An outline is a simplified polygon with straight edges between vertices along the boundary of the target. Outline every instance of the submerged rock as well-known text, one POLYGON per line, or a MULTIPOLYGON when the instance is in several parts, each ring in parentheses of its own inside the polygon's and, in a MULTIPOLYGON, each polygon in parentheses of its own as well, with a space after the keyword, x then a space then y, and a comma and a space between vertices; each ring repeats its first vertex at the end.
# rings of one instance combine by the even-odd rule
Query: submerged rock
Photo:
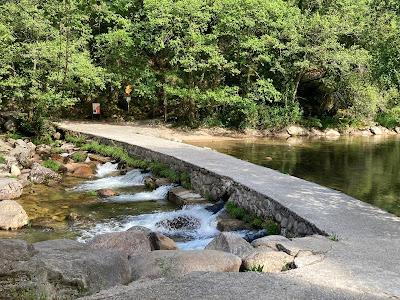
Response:
POLYGON ((217 250, 231 253, 240 257, 243 258, 255 250, 249 243, 237 234, 229 232, 223 232, 213 239, 205 248, 209 250, 217 250))
POLYGON ((175 277, 198 271, 221 272, 238 272, 241 264, 241 259, 233 254, 212 250, 194 250, 188 251, 166 250, 159 250, 146 253, 131 257, 129 263, 131 267, 132 279, 135 280, 146 278, 175 277))
POLYGON ((155 224, 158 227, 162 227, 167 229, 176 230, 195 230, 199 228, 200 228, 201 224, 200 220, 194 217, 186 215, 187 216, 183 215, 182 216, 178 216, 172 219, 168 219, 160 221, 155 224))
POLYGON ((11 200, 4 200, 0 202, 0 229, 7 230, 11 229, 11 230, 20 228, 28 224, 29 218, 22 206, 15 201, 11 200))
POLYGON ((29 178, 33 183, 44 184, 49 184, 52 182, 57 182, 62 180, 61 176, 55 172, 47 168, 42 166, 38 163, 34 163, 31 170, 29 178))
POLYGON ((0 200, 14 199, 19 197, 22 195, 23 187, 20 182, 14 179, 8 178, 0 178, 0 200))
POLYGON ((103 197, 109 197, 118 195, 119 194, 112 189, 102 189, 97 191, 98 196, 103 197))

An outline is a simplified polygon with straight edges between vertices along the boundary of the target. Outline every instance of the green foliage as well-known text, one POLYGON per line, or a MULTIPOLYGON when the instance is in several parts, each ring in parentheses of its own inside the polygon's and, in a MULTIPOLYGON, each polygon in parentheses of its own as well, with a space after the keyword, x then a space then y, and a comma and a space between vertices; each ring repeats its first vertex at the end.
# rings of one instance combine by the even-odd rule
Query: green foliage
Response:
MULTIPOLYGON (((190 176, 186 172, 182 172, 176 171, 172 169, 168 166, 164 164, 158 162, 152 161, 147 161, 139 159, 129 154, 124 148, 117 146, 113 146, 101 144, 95 141, 90 142, 85 144, 79 143, 82 150, 95 152, 102 155, 111 157, 117 160, 126 164, 127 166, 144 169, 150 169, 154 175, 167 178, 176 183, 180 184, 186 188, 191 188, 190 176)), ((69 137, 69 141, 75 143, 80 142, 75 138, 69 137)))
POLYGON ((77 152, 73 153, 70 157, 76 162, 84 162, 86 159, 87 158, 87 154, 83 152, 77 152))
POLYGON ((58 172, 60 169, 61 165, 57 162, 49 159, 50 160, 43 161, 42 165, 45 167, 50 169, 56 172, 58 172))
POLYGON ((83 136, 79 136, 70 134, 66 134, 65 137, 65 141, 69 142, 70 143, 74 144, 79 147, 80 146, 86 142, 86 138, 83 136))
POLYGON ((388 128, 393 128, 397 126, 400 126, 400 106, 397 106, 393 108, 380 113, 377 115, 376 120, 379 124, 388 128))
POLYGON ((92 1, 20 0, 1 2, 0 31, 0 106, 2 110, 14 110, 23 130, 37 134, 45 132, 46 119, 72 115, 87 116, 90 112, 90 102, 100 102, 105 116, 121 115, 130 118, 162 117, 168 121, 193 127, 204 125, 212 126, 272 128, 281 127, 310 118, 331 118, 350 125, 371 121, 377 118, 377 114, 399 106, 400 75, 400 25, 399 8, 396 1, 339 0, 335 1, 235 0, 204 1, 198 0, 92 1), (128 84, 132 86, 130 110, 126 111, 125 88, 128 84))
POLYGON ((264 220, 259 217, 254 215, 250 213, 246 210, 240 207, 234 203, 230 201, 226 203, 225 208, 229 215, 234 218, 239 219, 244 221, 256 229, 265 229, 268 235, 273 235, 280 234, 280 228, 277 223, 270 219, 264 220))
POLYGON ((328 237, 331 241, 339 241, 339 237, 335 234, 333 234, 328 237))
POLYGON ((6 160, 3 155, 0 155, 0 164, 4 164, 6 161, 6 160))
POLYGON ((93 197, 97 196, 97 191, 88 191, 85 193, 89 196, 93 197))
POLYGON ((53 147, 52 149, 51 147, 50 153, 55 154, 60 154, 65 152, 66 151, 59 147, 53 147))
POLYGON ((264 266, 262 265, 257 265, 255 266, 250 267, 252 268, 247 269, 247 271, 254 272, 263 272, 264 266))
POLYGON ((23 137, 20 133, 14 132, 8 132, 7 134, 7 138, 13 139, 15 140, 22 139, 23 137))

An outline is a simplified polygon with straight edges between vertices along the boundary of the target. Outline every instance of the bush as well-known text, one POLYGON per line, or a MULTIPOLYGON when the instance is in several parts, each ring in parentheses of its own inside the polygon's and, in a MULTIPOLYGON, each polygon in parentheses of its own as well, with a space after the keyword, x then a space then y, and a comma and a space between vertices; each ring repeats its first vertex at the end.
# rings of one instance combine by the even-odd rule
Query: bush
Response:
POLYGON ((283 107, 279 106, 270 106, 260 105, 258 108, 259 123, 259 127, 263 129, 276 128, 282 128, 288 125, 296 123, 300 121, 302 117, 302 112, 298 104, 294 104, 296 105, 283 107))
POLYGON ((60 170, 61 164, 58 163, 58 162, 51 160, 47 160, 42 163, 43 166, 52 170, 56 172, 58 172, 60 170))
POLYGON ((72 154, 71 157, 75 162, 84 162, 86 160, 87 156, 87 154, 83 152, 76 152, 72 154))
POLYGON ((376 121, 381 125, 388 128, 393 128, 400 125, 400 106, 398 106, 391 109, 381 113, 377 115, 376 121))

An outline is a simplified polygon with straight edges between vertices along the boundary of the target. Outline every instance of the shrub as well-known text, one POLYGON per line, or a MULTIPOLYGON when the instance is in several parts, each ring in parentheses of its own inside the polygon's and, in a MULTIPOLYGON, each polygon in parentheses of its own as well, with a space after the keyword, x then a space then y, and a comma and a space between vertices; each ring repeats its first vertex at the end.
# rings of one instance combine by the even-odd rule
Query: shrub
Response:
POLYGON ((72 154, 71 157, 75 162, 84 162, 86 160, 87 156, 87 154, 83 152, 76 152, 72 154))
POLYGON ((398 106, 391 109, 381 113, 377 115, 376 121, 381 125, 388 128, 393 128, 400 125, 400 106, 398 106))
POLYGON ((281 128, 286 126, 292 124, 296 123, 300 121, 302 117, 302 112, 298 104, 293 104, 295 105, 283 107, 279 106, 270 106, 260 105, 258 108, 259 123, 259 127, 263 129, 274 128, 281 128))
POLYGON ((58 162, 51 160, 47 160, 42 163, 43 166, 52 170, 56 172, 58 172, 61 166, 58 162))

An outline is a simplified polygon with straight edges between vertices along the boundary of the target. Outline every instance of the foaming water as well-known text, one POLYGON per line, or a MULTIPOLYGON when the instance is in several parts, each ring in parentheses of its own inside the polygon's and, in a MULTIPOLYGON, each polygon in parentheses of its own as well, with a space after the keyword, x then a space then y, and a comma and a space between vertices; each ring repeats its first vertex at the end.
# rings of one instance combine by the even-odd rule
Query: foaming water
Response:
POLYGON ((135 169, 126 173, 125 175, 110 177, 101 178, 96 180, 86 182, 79 185, 71 190, 79 192, 83 191, 98 190, 106 188, 121 188, 126 187, 139 186, 144 185, 144 178, 150 174, 148 173, 144 173, 140 170, 135 169))
POLYGON ((109 197, 104 200, 107 202, 134 202, 147 201, 164 200, 166 197, 169 191, 170 190, 175 186, 173 185, 163 185, 165 186, 161 186, 154 190, 150 192, 141 192, 133 194, 126 194, 115 196, 109 197))
POLYGON ((179 247, 186 250, 193 249, 202 249, 215 236, 219 233, 216 227, 217 223, 216 218, 218 214, 213 214, 205 209, 204 205, 193 205, 183 207, 182 209, 168 212, 158 212, 151 214, 145 214, 134 216, 129 216, 119 220, 114 219, 107 222, 97 224, 92 228, 88 230, 81 230, 81 236, 77 239, 80 241, 85 241, 90 239, 97 235, 107 233, 125 231, 134 226, 143 226, 153 231, 160 232, 168 236, 177 238, 183 241, 178 243, 179 247), (192 228, 183 227, 179 228, 169 226, 171 221, 175 220, 181 218, 196 220, 196 225, 192 228))
POLYGON ((102 178, 115 172, 118 170, 118 163, 105 162, 107 163, 97 165, 96 172, 96 177, 102 178))

